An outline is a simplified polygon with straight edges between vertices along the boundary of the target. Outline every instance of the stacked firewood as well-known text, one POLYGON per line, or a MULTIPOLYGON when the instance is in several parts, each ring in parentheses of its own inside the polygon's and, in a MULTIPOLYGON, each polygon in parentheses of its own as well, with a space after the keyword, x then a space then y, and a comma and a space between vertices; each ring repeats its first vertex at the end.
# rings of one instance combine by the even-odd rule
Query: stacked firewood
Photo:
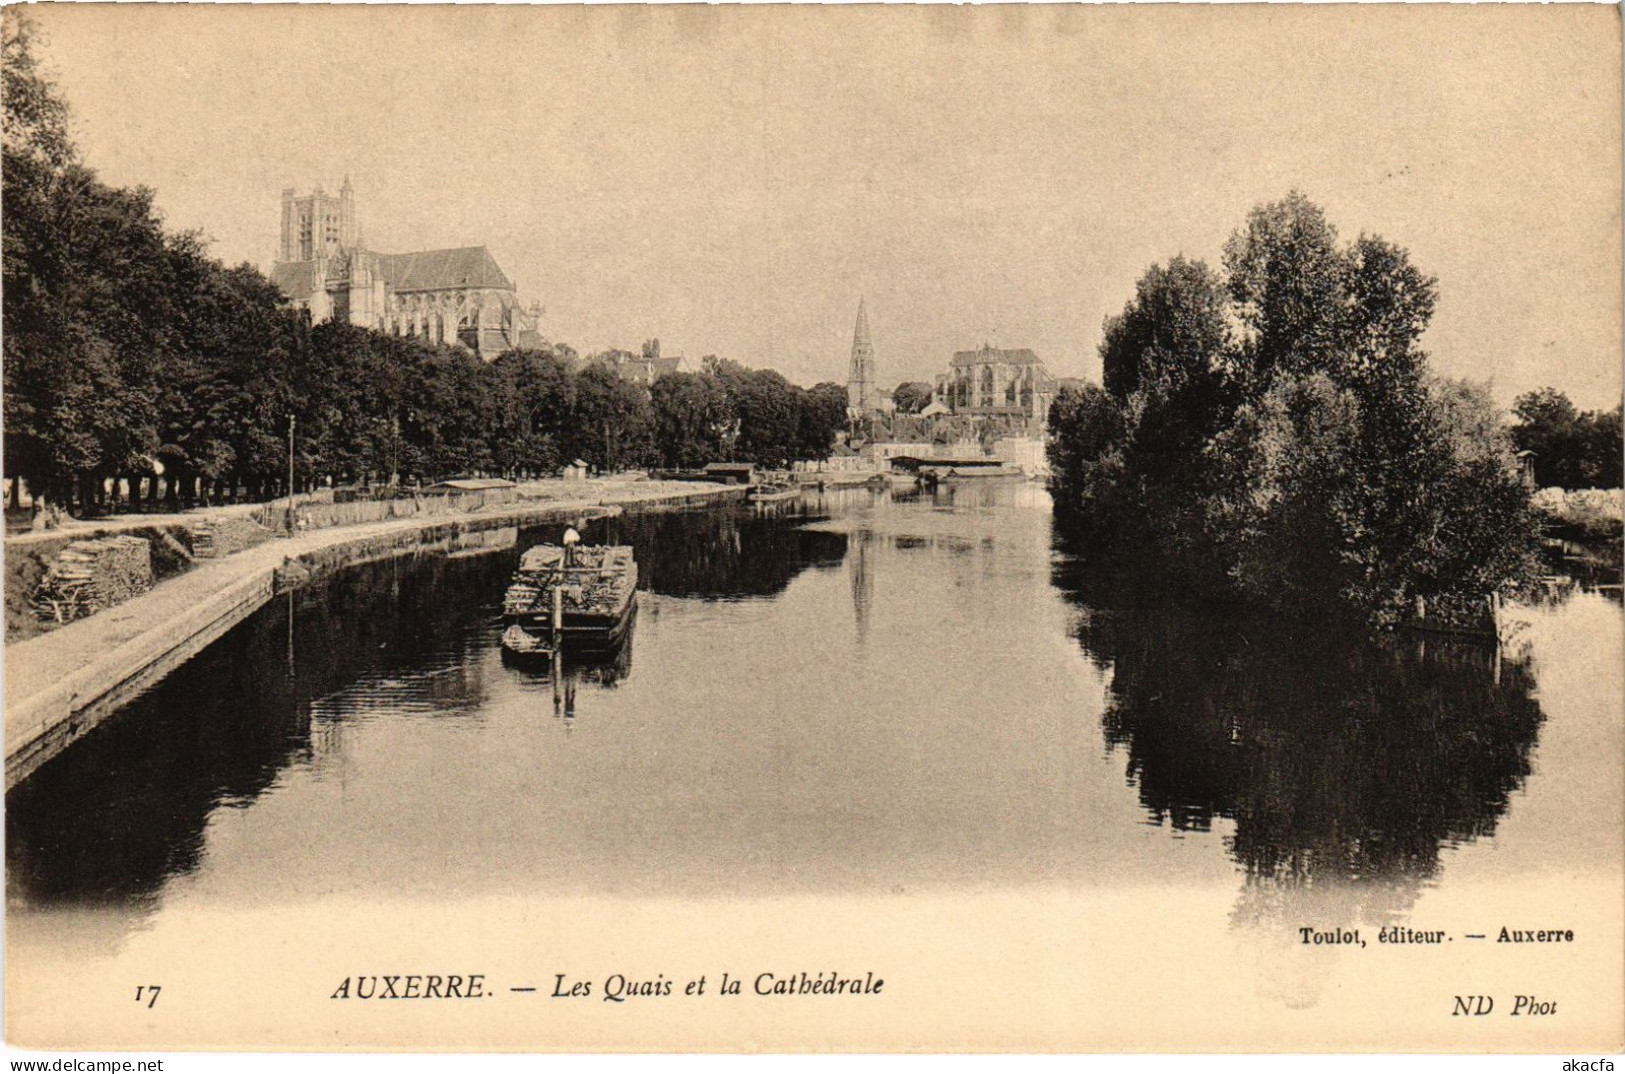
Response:
POLYGON ((559 573, 524 576, 514 582, 506 592, 504 612, 508 614, 545 613, 551 608, 551 591, 556 586, 562 586, 564 595, 563 606, 568 611, 611 613, 619 606, 625 594, 625 575, 605 570, 596 575, 573 572, 562 580, 559 573))
POLYGON ((249 518, 226 518, 195 522, 189 527, 193 554, 198 559, 220 558, 256 545, 269 538, 271 532, 249 518))
POLYGON ((150 589, 153 583, 151 551, 148 540, 125 535, 72 542, 60 553, 33 595, 31 605, 42 620, 63 623, 72 621, 126 601, 150 589))

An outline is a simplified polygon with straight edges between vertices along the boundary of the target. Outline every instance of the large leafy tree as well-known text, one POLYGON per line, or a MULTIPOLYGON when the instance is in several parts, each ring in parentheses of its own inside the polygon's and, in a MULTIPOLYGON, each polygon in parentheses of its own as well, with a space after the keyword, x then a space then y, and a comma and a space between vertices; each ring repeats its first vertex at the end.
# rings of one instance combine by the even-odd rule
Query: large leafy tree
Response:
POLYGON ((1519 449, 1532 452, 1536 482, 1543 487, 1582 488, 1617 488, 1621 485, 1622 445, 1620 406, 1605 412, 1579 412, 1566 394, 1550 386, 1519 396, 1512 411, 1518 420, 1512 431, 1519 449))
POLYGON ((770 467, 781 467, 799 454, 801 427, 800 403, 794 387, 779 373, 769 370, 753 370, 731 360, 707 357, 704 371, 717 379, 725 393, 736 422, 736 434, 727 446, 735 459, 770 467))
POLYGON ((915 381, 901 383, 893 392, 893 401, 897 412, 901 414, 917 414, 930 404, 933 394, 932 386, 928 383, 915 381))
POLYGON ((569 366, 554 348, 531 350, 516 350, 503 353, 493 362, 496 424, 494 431, 493 458, 498 469, 507 474, 540 474, 553 472, 566 460, 562 458, 569 436, 570 417, 575 405, 575 387, 569 366))
POLYGON ((1622 472, 1625 468, 1625 440, 1622 435, 1622 405, 1618 404, 1610 411, 1589 413, 1589 428, 1585 439, 1583 481, 1585 486, 1605 489, 1620 488, 1622 484, 1622 472))
POLYGON ((175 345, 159 385, 159 457, 171 478, 169 488, 173 499, 193 476, 207 489, 244 487, 260 496, 286 472, 286 446, 278 431, 293 410, 290 376, 295 353, 300 353, 304 335, 302 317, 278 308, 280 295, 264 276, 247 264, 229 269, 206 257, 194 242, 182 242, 171 253, 181 288, 175 321, 175 345))
POLYGON ((1173 387, 1208 373, 1227 352, 1230 333, 1225 318, 1226 297, 1223 282, 1204 262, 1175 257, 1167 266, 1153 265, 1138 282, 1135 295, 1121 314, 1106 321, 1101 349, 1104 389, 1123 400, 1143 385, 1161 381, 1173 387))
POLYGON ((719 381, 713 375, 677 372, 660 376, 651 387, 656 446, 662 463, 671 468, 692 469, 723 458, 734 421, 727 394, 719 381))
POLYGON ((235 464, 236 449, 216 423, 199 414, 199 403, 220 378, 219 365, 248 350, 275 351, 275 333, 255 336, 275 311, 275 296, 266 289, 245 291, 242 273, 228 280, 221 266, 205 257, 195 236, 166 234, 147 189, 110 187, 79 161, 66 131, 67 106, 41 72, 33 53, 35 35, 26 11, 13 7, 4 10, 4 239, 5 419, 8 468, 44 497, 63 500, 76 494, 82 507, 100 502, 106 478, 125 477, 134 484, 166 459, 177 468, 168 475, 172 492, 183 478, 218 478, 235 464))
POLYGON ((1433 379, 1419 344, 1435 302, 1436 282, 1415 268, 1404 249, 1369 235, 1343 245, 1319 208, 1297 193, 1254 210, 1225 246, 1224 277, 1182 258, 1148 270, 1121 316, 1108 320, 1101 350, 1107 390, 1063 395, 1052 412, 1050 450, 1059 515, 1073 527, 1136 558, 1188 594, 1237 596, 1283 608, 1352 608, 1381 623, 1393 620, 1413 597, 1486 592, 1515 576, 1523 567, 1531 529, 1526 494, 1495 412, 1483 390, 1433 379))
POLYGON ((172 259, 179 241, 167 238, 154 212, 150 190, 110 188, 77 160, 65 135, 66 107, 39 74, 30 52, 32 37, 26 14, 12 7, 5 10, 5 83, 3 193, 6 211, 4 238, 5 417, 8 465, 39 493, 63 499, 76 489, 86 498, 98 498, 97 479, 137 471, 158 447, 158 379, 175 346, 171 326, 184 289, 172 259))
POLYGON ((575 408, 572 418, 572 453, 599 470, 611 471, 648 464, 654 450, 654 422, 647 389, 623 378, 610 367, 589 362, 575 378, 575 408))
POLYGON ((0 12, 0 107, 3 111, 3 127, 0 136, 9 164, 16 160, 36 159, 47 167, 62 168, 75 159, 76 152, 67 130, 68 107, 52 83, 44 76, 35 53, 38 32, 28 8, 12 5, 0 12))
POLYGON ((792 456, 799 459, 820 460, 828 457, 833 447, 837 433, 845 426, 847 419, 848 393, 845 386, 831 382, 823 382, 804 392, 796 391, 800 410, 798 441, 792 456))
POLYGON ((1346 264, 1336 248, 1336 233, 1321 210, 1296 191, 1280 201, 1258 206, 1250 213, 1246 226, 1232 235, 1224 249, 1224 264, 1237 318, 1247 331, 1236 356, 1249 367, 1251 384, 1265 390, 1278 370, 1289 374, 1321 371, 1337 361, 1339 297, 1346 264))

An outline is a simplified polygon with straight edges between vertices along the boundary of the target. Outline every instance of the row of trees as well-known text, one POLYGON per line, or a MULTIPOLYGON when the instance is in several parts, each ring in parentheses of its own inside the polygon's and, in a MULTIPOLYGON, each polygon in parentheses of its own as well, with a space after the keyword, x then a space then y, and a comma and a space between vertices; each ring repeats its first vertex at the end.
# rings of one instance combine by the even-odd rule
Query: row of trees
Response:
POLYGON ((1622 439, 1622 413, 1620 405, 1609 411, 1578 411, 1564 392, 1548 387, 1518 397, 1513 410, 1518 420, 1511 431, 1519 450, 1532 452, 1535 482, 1543 488, 1583 489, 1588 488, 1611 489, 1621 487, 1625 458, 1625 443, 1622 439))
POLYGON ((94 509, 121 483, 172 502, 240 490, 257 499, 280 493, 287 485, 289 416, 296 420, 294 482, 307 487, 322 481, 386 480, 396 474, 430 480, 461 473, 540 474, 579 457, 600 470, 653 465, 687 467, 726 458, 779 467, 794 458, 825 457, 846 417, 845 388, 828 384, 807 391, 772 373, 709 357, 700 373, 667 375, 650 387, 623 379, 608 361, 580 360, 568 346, 509 352, 488 365, 460 348, 428 345, 342 324, 310 325, 256 268, 226 266, 208 257, 198 236, 165 230, 148 190, 111 187, 80 161, 67 131, 67 106, 36 66, 27 12, 12 6, 4 10, 3 237, 5 459, 15 505, 18 476, 48 500, 94 509))
POLYGON ((1101 348, 1104 386, 1060 393, 1051 413, 1050 455, 1058 519, 1094 555, 1203 599, 1242 599, 1283 610, 1353 610, 1379 623, 1398 619, 1417 597, 1483 595, 1525 571, 1535 526, 1512 447, 1485 389, 1433 376, 1417 343, 1433 312, 1437 282, 1413 267, 1405 250, 1374 236, 1342 244, 1320 209, 1295 192, 1281 201, 1257 207, 1225 246, 1222 270, 1181 257, 1147 270, 1121 315, 1108 319, 1101 348))

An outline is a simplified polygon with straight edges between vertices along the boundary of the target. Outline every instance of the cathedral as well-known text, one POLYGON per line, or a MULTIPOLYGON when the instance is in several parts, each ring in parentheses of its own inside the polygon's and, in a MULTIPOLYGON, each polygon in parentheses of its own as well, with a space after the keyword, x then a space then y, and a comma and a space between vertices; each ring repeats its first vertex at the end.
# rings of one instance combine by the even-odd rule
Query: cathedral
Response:
POLYGON ((385 254, 365 249, 357 224, 353 189, 347 176, 336 198, 318 189, 301 197, 290 187, 282 192, 281 247, 270 277, 295 307, 308 310, 312 321, 339 320, 397 335, 461 345, 488 361, 507 349, 542 345, 538 329, 540 306, 520 304, 515 287, 484 246, 385 254))
POLYGON ((984 343, 980 350, 955 352, 948 373, 936 375, 934 400, 950 413, 968 415, 974 418, 1001 418, 1020 419, 1040 430, 1046 425, 1058 383, 1033 351, 1025 348, 1012 350, 996 349, 984 343))

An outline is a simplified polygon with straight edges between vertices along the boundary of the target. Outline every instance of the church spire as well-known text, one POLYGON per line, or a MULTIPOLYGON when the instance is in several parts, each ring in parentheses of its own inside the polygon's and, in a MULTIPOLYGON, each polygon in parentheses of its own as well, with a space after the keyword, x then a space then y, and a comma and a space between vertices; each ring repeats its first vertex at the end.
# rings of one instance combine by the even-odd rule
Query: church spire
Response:
POLYGON ((875 402, 876 392, 874 350, 872 345, 864 298, 860 297, 856 321, 849 369, 848 392, 849 408, 855 417, 865 417, 876 409, 875 402))

